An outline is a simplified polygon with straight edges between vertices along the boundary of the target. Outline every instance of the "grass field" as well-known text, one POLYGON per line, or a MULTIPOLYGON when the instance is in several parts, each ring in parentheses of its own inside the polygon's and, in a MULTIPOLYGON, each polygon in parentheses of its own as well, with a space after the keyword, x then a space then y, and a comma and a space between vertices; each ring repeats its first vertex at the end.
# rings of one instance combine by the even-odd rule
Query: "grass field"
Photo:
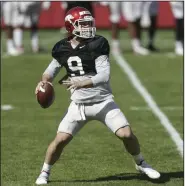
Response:
MULTIPOLYGON (((135 170, 132 158, 126 152, 121 143, 108 129, 98 122, 91 122, 86 125, 66 148, 61 158, 53 168, 49 185, 54 186, 141 186, 163 185, 161 186, 179 186, 183 185, 184 172, 183 171, 183 161, 177 150, 176 146, 158 119, 147 106, 143 98, 139 95, 126 76, 114 60, 111 54, 111 85, 115 96, 115 100, 125 114, 132 126, 133 130, 140 140, 141 148, 146 160, 162 174, 161 179, 157 181, 153 181, 140 174, 135 170)), ((42 109, 38 104, 35 98, 34 92, 36 84, 40 79, 41 75, 51 60, 50 52, 53 45, 63 36, 58 30, 40 31, 40 41, 42 46, 46 48, 48 52, 40 54, 31 54, 29 32, 25 32, 24 38, 25 54, 17 57, 8 57, 2 54, 1 65, 1 105, 12 105, 14 109, 7 111, 1 110, 1 186, 30 186, 35 185, 35 180, 39 173, 41 168, 48 143, 54 138, 59 123, 70 102, 69 93, 57 83, 65 72, 64 69, 57 77, 54 83, 56 98, 54 104, 48 109, 42 109)), ((162 53, 156 54, 151 54, 147 56, 138 56, 132 54, 128 33, 123 31, 120 36, 123 51, 123 55, 136 73, 143 84, 157 103, 159 107, 166 115, 183 139, 183 58, 173 55, 174 43, 174 33, 171 31, 159 31, 156 40, 156 46, 160 47, 162 53)), ((110 32, 106 31, 97 32, 110 40, 110 32)), ((5 51, 5 36, 2 32, 2 41, 3 51, 5 51)), ((143 41, 146 43, 146 36, 143 41)))

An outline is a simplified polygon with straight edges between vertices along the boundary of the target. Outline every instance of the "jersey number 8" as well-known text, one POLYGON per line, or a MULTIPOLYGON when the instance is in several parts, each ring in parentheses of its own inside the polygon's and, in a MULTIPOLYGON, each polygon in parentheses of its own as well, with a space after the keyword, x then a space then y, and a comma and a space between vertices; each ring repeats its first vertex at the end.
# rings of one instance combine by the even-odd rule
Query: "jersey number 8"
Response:
MULTIPOLYGON (((72 71, 77 73, 78 71, 78 74, 83 75, 86 73, 84 72, 81 59, 77 56, 72 56, 74 57, 69 57, 68 62, 67 60, 68 66, 72 71), (73 63, 71 62, 75 62, 75 66, 73 63)), ((75 76, 75 73, 71 73, 71 76, 75 76)))

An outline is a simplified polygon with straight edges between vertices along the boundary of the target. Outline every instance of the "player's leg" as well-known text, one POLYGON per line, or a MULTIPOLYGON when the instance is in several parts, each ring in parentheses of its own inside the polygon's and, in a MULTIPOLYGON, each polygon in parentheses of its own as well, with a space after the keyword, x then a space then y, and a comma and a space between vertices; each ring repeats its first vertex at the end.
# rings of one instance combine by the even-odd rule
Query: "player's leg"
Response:
POLYGON ((141 12, 141 8, 142 2, 122 2, 123 4, 122 12, 123 12, 124 17, 128 23, 128 30, 130 34, 132 40, 131 41, 133 51, 137 54, 146 55, 148 54, 148 50, 141 46, 141 28, 140 24, 141 12))
POLYGON ((38 27, 38 23, 40 15, 41 7, 41 3, 39 2, 35 2, 34 4, 30 5, 29 16, 30 16, 31 26, 31 43, 32 51, 35 53, 39 52, 40 48, 39 47, 39 42, 38 27))
POLYGON ((156 48, 154 44, 154 41, 157 29, 157 18, 159 7, 159 2, 155 1, 152 1, 150 6, 149 9, 150 20, 151 24, 150 24, 148 32, 149 38, 148 49, 151 51, 155 52, 159 52, 159 49, 156 48))
MULTIPOLYGON (((125 147, 129 154, 131 154, 136 164, 136 169, 141 172, 145 174, 150 178, 153 179, 157 179, 160 177, 160 173, 152 168, 149 164, 147 164, 142 155, 140 151, 140 146, 137 138, 133 133, 130 127, 131 126, 126 126, 118 129, 115 133, 117 137, 123 141, 125 147)), ((117 118, 120 117, 121 120, 121 115, 119 116, 117 116, 117 118)))
MULTIPOLYGON (((137 138, 133 133, 130 127, 131 126, 126 125, 125 127, 122 127, 115 132, 116 136, 122 140, 126 149, 130 155, 131 154, 132 156, 136 156, 140 154, 140 146, 137 138)), ((135 160, 138 165, 143 159, 144 158, 140 158, 135 160)), ((123 117, 122 115, 121 117, 123 117)))
POLYGON ((51 168, 59 158, 64 148, 72 139, 75 134, 85 125, 86 121, 81 118, 81 115, 80 115, 78 106, 72 102, 69 107, 68 110, 68 111, 63 119, 59 125, 57 134, 55 138, 50 144, 48 147, 46 154, 44 163, 39 176, 36 181, 36 183, 37 185, 46 184, 48 183, 49 176, 50 174, 51 168))
POLYGON ((112 26, 111 30, 112 32, 112 51, 118 53, 120 52, 120 48, 119 33, 119 28, 120 30, 119 26, 121 15, 120 10, 121 2, 109 2, 110 17, 110 21, 112 26))
POLYGON ((123 113, 121 111, 115 103, 116 102, 112 101, 108 103, 107 103, 98 115, 99 115, 100 122, 101 121, 107 125, 110 130, 115 133, 115 134, 118 138, 122 140, 125 147, 129 154, 131 154, 136 164, 136 166, 137 170, 141 171, 153 179, 156 179, 160 177, 160 174, 145 162, 143 157, 140 151, 140 146, 137 138, 133 133, 127 120, 123 113))
POLYGON ((13 31, 14 27, 13 29, 12 19, 14 8, 13 9, 14 3, 15 2, 4 2, 3 5, 2 9, 3 13, 3 17, 6 31, 7 38, 6 42, 7 54, 10 55, 15 56, 19 54, 14 45, 13 38, 13 31))
POLYGON ((158 2, 152 1, 145 1, 147 2, 143 2, 142 13, 141 21, 141 25, 142 27, 147 29, 148 33, 148 41, 147 46, 148 50, 152 51, 153 52, 158 52, 158 49, 154 47, 154 39, 156 31, 156 25, 158 9, 158 2))
POLYGON ((39 176, 36 181, 37 186, 38 185, 47 184, 48 182, 49 177, 51 169, 51 168, 59 158, 64 148, 72 139, 72 135, 64 132, 58 132, 55 138, 50 144, 47 149, 45 158, 43 166, 41 170, 41 172, 39 176))
POLYGON ((22 3, 24 2, 16 2, 14 9, 13 18, 14 31, 13 32, 13 37, 16 48, 19 52, 21 55, 24 51, 23 46, 23 29, 24 15, 25 14, 21 13, 21 7, 23 6, 22 3))
POLYGON ((17 25, 14 30, 13 33, 14 42, 17 50, 20 52, 18 53, 22 53, 20 54, 24 53, 23 42, 23 27, 20 25, 21 26, 17 25))
POLYGON ((173 14, 175 18, 176 27, 175 30, 175 39, 176 37, 175 46, 175 53, 178 55, 183 55, 183 49, 184 33, 184 19, 183 6, 183 2, 170 2, 173 14))

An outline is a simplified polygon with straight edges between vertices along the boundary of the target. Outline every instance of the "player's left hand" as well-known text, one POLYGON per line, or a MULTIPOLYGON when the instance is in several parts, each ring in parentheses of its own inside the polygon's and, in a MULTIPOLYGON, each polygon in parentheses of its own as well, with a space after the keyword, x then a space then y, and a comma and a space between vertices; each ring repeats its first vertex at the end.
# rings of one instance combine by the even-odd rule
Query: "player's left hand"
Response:
POLYGON ((84 88, 92 87, 92 82, 90 78, 89 79, 81 81, 75 81, 71 79, 72 80, 63 81, 63 84, 68 86, 69 88, 67 90, 75 89, 73 90, 77 89, 82 88, 84 88))
POLYGON ((63 81, 63 84, 67 86, 69 88, 66 90, 77 89, 82 88, 84 86, 83 81, 78 81, 70 80, 66 80, 68 81, 63 81))

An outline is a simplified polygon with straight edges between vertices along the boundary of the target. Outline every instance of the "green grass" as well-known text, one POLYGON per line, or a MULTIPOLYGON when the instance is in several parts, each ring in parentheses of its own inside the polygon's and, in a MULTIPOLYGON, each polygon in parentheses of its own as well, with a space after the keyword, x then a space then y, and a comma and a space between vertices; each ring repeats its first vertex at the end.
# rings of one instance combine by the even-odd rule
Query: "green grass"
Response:
MULTIPOLYGON (((132 86, 127 77, 116 64, 111 55, 111 85, 115 96, 115 100, 125 114, 131 125, 134 132, 138 137, 141 144, 141 148, 146 160, 154 167, 162 173, 162 178, 158 181, 154 181, 150 180, 136 172, 132 159, 124 149, 121 142, 103 125, 96 121, 88 123, 75 137, 71 143, 66 147, 62 157, 53 168, 49 185, 54 186, 92 186, 141 186, 164 185, 166 186, 183 185, 183 162, 173 142, 158 120, 151 111, 133 111, 130 107, 145 107, 147 106, 143 99, 132 86)), ((1 180, 2 186, 29 186, 33 185, 43 163, 46 149, 49 143, 55 136, 59 122, 70 102, 69 93, 57 83, 64 71, 59 74, 54 83, 56 95, 56 99, 53 105, 48 109, 42 109, 38 104, 35 98, 34 92, 36 84, 40 79, 41 75, 51 60, 50 52, 53 46, 62 36, 57 29, 50 31, 41 31, 40 35, 41 41, 41 45, 49 51, 44 54, 32 54, 30 47, 29 33, 25 31, 24 44, 26 52, 24 55, 16 57, 2 57, 1 62, 1 104, 10 104, 14 106, 14 109, 9 111, 1 111, 2 120, 1 125, 1 180)), ((163 109, 163 107, 183 107, 183 58, 174 56, 173 58, 167 57, 166 52, 173 52, 174 38, 172 31, 163 31, 159 32, 156 38, 156 43, 160 48, 162 52, 159 54, 152 54, 144 57, 131 54, 130 40, 126 31, 120 33, 121 42, 124 56, 136 72, 141 81, 151 94, 154 99, 170 120, 179 133, 183 138, 183 109, 170 111, 163 109)), ((100 31, 98 32, 110 40, 110 32, 106 31, 100 31)), ((3 32, 2 37, 3 52, 5 50, 5 38, 3 32)), ((146 44, 146 37, 144 41, 146 44)))

